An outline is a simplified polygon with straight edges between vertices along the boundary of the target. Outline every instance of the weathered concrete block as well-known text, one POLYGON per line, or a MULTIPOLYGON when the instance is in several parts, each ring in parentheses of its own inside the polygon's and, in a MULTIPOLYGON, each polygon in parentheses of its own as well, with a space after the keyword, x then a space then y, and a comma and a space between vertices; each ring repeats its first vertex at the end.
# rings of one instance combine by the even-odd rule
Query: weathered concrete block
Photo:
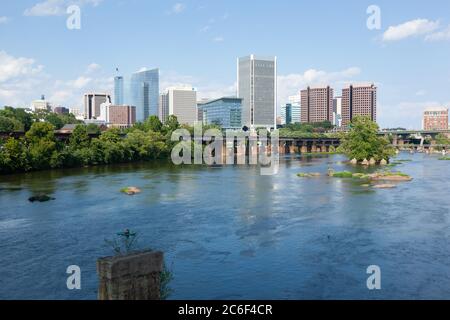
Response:
POLYGON ((109 257, 98 259, 97 264, 97 272, 99 277, 98 300, 160 300, 160 275, 163 270, 164 258, 163 252, 145 251, 129 255, 109 257))

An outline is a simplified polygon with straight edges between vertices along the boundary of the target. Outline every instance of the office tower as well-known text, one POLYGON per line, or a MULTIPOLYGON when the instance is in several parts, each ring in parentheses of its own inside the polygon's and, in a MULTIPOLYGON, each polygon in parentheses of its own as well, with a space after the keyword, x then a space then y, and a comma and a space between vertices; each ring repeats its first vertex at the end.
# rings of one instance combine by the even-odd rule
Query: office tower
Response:
POLYGON ((65 114, 69 114, 69 109, 64 107, 58 106, 59 107, 55 107, 53 111, 54 113, 62 115, 65 114))
POLYGON ((131 77, 129 87, 129 95, 127 98, 125 103, 136 107, 136 121, 141 122, 146 120, 149 116, 153 115, 158 116, 159 92, 159 69, 154 69, 134 73, 131 77))
POLYGON ((96 119, 101 116, 100 115, 101 111, 100 105, 104 103, 111 103, 111 97, 109 94, 103 93, 86 93, 84 96, 84 115, 85 119, 91 120, 92 119, 96 119))
POLYGON ((251 128, 265 127, 270 128, 276 128, 277 84, 277 61, 276 57, 265 58, 252 55, 251 56, 239 58, 237 65, 237 73, 238 77, 237 82, 237 97, 243 99, 242 104, 242 125, 251 128))
POLYGON ((134 106, 122 105, 113 105, 108 103, 104 103, 101 107, 101 113, 100 120, 104 120, 109 127, 124 128, 128 128, 136 123, 136 109, 134 106))
POLYGON ((333 122, 333 98, 334 90, 328 86, 323 86, 319 87, 309 87, 306 89, 301 91, 301 123, 314 123, 326 121, 333 122))
POLYGON ((335 97, 333 101, 333 125, 338 126, 336 127, 341 127, 342 123, 342 97, 335 97))
POLYGON ((371 120, 376 122, 377 102, 377 88, 374 84, 369 83, 363 84, 349 85, 342 90, 342 126, 348 126, 352 120, 356 116, 365 116, 370 117, 371 120))
POLYGON ((291 116, 292 120, 292 123, 301 123, 301 98, 300 93, 299 95, 289 96, 288 100, 292 107, 291 112, 292 112, 291 116))
POLYGON ((117 105, 123 105, 124 103, 124 78, 121 76, 116 76, 114 79, 114 104, 117 105))
POLYGON ((166 122, 169 115, 169 110, 168 95, 166 94, 161 94, 159 98, 159 109, 158 116, 160 120, 163 124, 166 122))
POLYGON ((219 99, 218 99, 201 103, 198 104, 199 113, 201 113, 202 119, 202 123, 205 125, 218 125, 225 129, 242 129, 242 121, 241 117, 242 109, 242 99, 233 97, 224 97, 219 99))
POLYGON ((32 101, 31 106, 32 111, 36 111, 43 110, 50 111, 51 109, 51 104, 46 100, 44 95, 42 95, 40 100, 36 100, 32 101))
POLYGON ((284 125, 292 124, 292 105, 291 103, 287 103, 281 107, 281 124, 284 125))
POLYGON ((168 113, 170 115, 175 115, 177 118, 179 123, 182 124, 194 125, 197 121, 198 116, 197 113, 197 93, 195 89, 191 87, 173 87, 167 89, 167 93, 168 113))
POLYGON ((423 130, 428 131, 432 131, 449 130, 448 108, 428 108, 424 111, 423 120, 423 130))

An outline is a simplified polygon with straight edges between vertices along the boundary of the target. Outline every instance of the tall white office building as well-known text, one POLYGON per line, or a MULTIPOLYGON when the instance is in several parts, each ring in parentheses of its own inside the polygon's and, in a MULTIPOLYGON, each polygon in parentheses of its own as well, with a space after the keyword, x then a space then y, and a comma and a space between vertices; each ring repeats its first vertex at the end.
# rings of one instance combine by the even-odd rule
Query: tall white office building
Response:
POLYGON ((253 55, 245 57, 238 58, 237 65, 237 97, 243 99, 242 104, 242 125, 251 128, 265 127, 270 128, 276 128, 277 104, 277 57, 260 57, 253 55))
POLYGON ((165 93, 165 97, 161 96, 160 99, 160 115, 164 118, 169 115, 174 115, 177 117, 179 124, 185 124, 192 125, 196 124, 198 120, 197 109, 197 92, 195 88, 189 87, 172 87, 167 89, 167 92, 165 93))

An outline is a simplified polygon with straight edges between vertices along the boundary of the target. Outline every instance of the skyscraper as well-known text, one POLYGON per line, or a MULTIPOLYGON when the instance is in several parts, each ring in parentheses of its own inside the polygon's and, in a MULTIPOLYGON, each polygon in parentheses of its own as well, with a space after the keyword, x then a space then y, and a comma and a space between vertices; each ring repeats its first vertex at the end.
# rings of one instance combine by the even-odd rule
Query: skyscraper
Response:
POLYGON ((313 123, 327 121, 333 122, 333 98, 334 90, 328 86, 324 87, 309 87, 306 89, 301 91, 301 123, 313 123))
POLYGON ((163 124, 166 122, 169 115, 169 110, 168 95, 166 92, 164 95, 164 93, 160 95, 159 102, 159 109, 158 116, 160 120, 163 124))
POLYGON ((263 127, 272 128, 276 128, 276 124, 277 86, 277 57, 262 58, 251 54, 251 56, 239 58, 237 65, 237 87, 237 97, 243 99, 242 106, 242 125, 251 128, 263 127))
POLYGON ((114 104, 117 105, 123 105, 124 103, 124 78, 121 76, 116 76, 114 79, 114 104))
POLYGON ((178 119, 178 123, 183 124, 193 125, 198 121, 197 108, 197 93, 195 89, 191 87, 173 87, 167 89, 168 115, 175 115, 178 119))
POLYGON ((342 97, 335 97, 333 101, 333 125, 338 126, 336 127, 341 127, 342 123, 342 97))
POLYGON ((292 115, 291 113, 292 119, 292 123, 301 123, 301 98, 299 93, 298 95, 290 96, 288 97, 290 105, 291 103, 292 109, 292 115))
POLYGON ((111 103, 111 97, 109 94, 103 93, 86 93, 84 96, 84 115, 85 119, 96 119, 100 117, 101 111, 101 105, 104 103, 111 103))
POLYGON ((159 94, 159 69, 152 69, 154 70, 149 70, 133 73, 130 80, 129 91, 129 95, 127 99, 127 104, 131 105, 136 107, 136 121, 141 122, 145 120, 152 115, 158 116, 159 94))
POLYGON ((342 89, 342 126, 348 126, 352 120, 356 116, 368 116, 371 120, 376 122, 377 110, 377 87, 373 84, 367 83, 365 84, 357 84, 355 85, 351 84, 346 87, 342 89))

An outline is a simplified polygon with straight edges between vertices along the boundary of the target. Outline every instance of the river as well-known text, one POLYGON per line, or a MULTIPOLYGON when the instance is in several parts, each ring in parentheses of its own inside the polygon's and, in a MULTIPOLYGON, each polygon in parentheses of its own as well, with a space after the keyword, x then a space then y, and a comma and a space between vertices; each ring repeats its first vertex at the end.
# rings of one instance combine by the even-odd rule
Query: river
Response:
POLYGON ((327 172, 328 167, 337 170, 365 171, 345 164, 342 156, 286 156, 281 159, 280 170, 276 176, 261 176, 259 168, 250 166, 229 166, 217 167, 191 166, 177 167, 159 162, 49 171, 0 176, 0 299, 97 299, 96 258, 113 254, 104 240, 127 228, 138 232, 138 248, 150 248, 164 251, 167 265, 173 274, 171 299, 450 299, 450 293, 450 167, 448 161, 439 161, 438 156, 401 154, 398 158, 413 160, 395 167, 415 178, 412 182, 400 183, 396 189, 377 190, 361 186, 362 182, 349 179, 296 177, 298 172, 327 172), (68 290, 66 286, 66 267, 77 264, 82 269, 81 290, 68 290), (381 268, 381 290, 368 290, 366 268, 374 264, 381 268), (51 194, 56 200, 44 203, 29 203, 27 197, 40 192, 51 194), (143 192, 135 196, 120 194, 120 188, 137 185, 143 192))

